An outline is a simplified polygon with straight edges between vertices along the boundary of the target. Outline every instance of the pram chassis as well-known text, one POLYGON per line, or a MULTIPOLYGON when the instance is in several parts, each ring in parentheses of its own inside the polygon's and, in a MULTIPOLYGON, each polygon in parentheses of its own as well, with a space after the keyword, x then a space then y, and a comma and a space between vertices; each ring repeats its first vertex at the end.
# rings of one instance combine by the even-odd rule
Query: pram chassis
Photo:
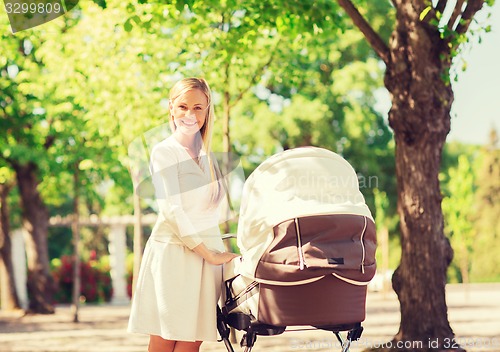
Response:
MULTIPOLYGON (((240 346, 245 348, 243 352, 251 352, 258 335, 265 336, 270 336, 282 334, 286 329, 286 327, 281 327, 264 324, 252 324, 248 316, 240 313, 233 313, 226 316, 223 314, 219 306, 217 306, 217 328, 221 338, 225 345, 228 352, 234 352, 230 339, 230 327, 245 332, 240 342, 240 346)), ((316 326, 312 328, 333 332, 340 344, 343 352, 347 352, 352 342, 357 340, 361 337, 363 330, 361 323, 355 323, 351 324, 347 324, 324 326, 316 326), (341 332, 348 332, 345 339, 342 338, 341 332)))

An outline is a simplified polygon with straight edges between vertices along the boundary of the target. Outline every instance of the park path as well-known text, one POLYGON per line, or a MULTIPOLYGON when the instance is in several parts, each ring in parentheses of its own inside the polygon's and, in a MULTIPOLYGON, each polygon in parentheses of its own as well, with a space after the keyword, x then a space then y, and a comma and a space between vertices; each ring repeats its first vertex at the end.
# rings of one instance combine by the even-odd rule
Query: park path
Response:
MULTIPOLYGON (((58 306, 55 315, 32 315, 22 317, 19 313, 0 312, 0 352, 142 352, 146 352, 147 336, 126 333, 126 328, 129 311, 129 306, 100 305, 84 305, 80 311, 80 323, 73 323, 69 306, 58 306)), ((459 341, 470 351, 500 351, 500 284, 447 285, 447 299, 449 310, 449 319, 459 341)), ((399 305, 394 293, 385 294, 378 292, 369 292, 367 300, 367 317, 363 325, 365 330, 361 339, 350 350, 354 352, 388 341, 397 331, 399 323, 399 305)), ((332 334, 325 331, 314 330, 286 332, 282 335, 271 337, 259 337, 253 351, 260 351, 273 352, 312 351, 340 351, 332 334)), ((204 343, 202 352, 226 352, 223 343, 204 343)), ((238 344, 234 344, 235 351, 241 351, 238 344)))

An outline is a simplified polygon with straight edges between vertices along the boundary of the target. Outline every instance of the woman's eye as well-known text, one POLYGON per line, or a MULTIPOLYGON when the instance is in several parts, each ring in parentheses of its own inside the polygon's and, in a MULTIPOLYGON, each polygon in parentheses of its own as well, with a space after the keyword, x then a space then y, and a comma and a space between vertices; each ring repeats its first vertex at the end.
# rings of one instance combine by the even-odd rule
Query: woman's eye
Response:
POLYGON ((202 109, 202 108, 198 106, 193 109, 196 111, 201 111, 202 109))

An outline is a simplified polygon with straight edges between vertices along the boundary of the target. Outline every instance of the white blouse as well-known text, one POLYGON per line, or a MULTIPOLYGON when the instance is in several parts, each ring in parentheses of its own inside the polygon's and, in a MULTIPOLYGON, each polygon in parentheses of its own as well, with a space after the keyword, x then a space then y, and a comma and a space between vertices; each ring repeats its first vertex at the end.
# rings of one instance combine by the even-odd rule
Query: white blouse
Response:
POLYGON ((171 136, 154 146, 151 155, 151 171, 158 207, 158 219, 152 231, 151 237, 159 241, 177 244, 182 244, 191 249, 203 242, 209 248, 220 251, 224 250, 219 227, 220 203, 214 205, 211 201, 210 185, 212 181, 206 154, 201 155, 200 165, 191 157, 185 148, 172 136, 171 136))

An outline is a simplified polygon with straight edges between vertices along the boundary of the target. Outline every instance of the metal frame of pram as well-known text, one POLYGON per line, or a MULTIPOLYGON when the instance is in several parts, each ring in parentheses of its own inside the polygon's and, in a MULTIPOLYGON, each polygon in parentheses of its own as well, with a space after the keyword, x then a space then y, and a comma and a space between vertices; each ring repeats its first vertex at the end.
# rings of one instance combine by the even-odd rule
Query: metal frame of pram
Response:
MULTIPOLYGON (((230 339, 230 327, 245 332, 240 342, 240 346, 247 352, 251 352, 258 335, 265 336, 270 336, 282 334, 288 327, 281 327, 264 324, 251 324, 249 316, 241 313, 234 313, 227 315, 223 315, 221 308, 217 305, 217 328, 222 341, 225 345, 228 352, 234 352, 230 339)), ((342 352, 347 352, 352 342, 357 340, 361 337, 363 330, 361 322, 356 323, 326 326, 317 326, 312 328, 333 332, 342 347, 342 352), (341 332, 347 332, 347 337, 342 339, 341 332)))

